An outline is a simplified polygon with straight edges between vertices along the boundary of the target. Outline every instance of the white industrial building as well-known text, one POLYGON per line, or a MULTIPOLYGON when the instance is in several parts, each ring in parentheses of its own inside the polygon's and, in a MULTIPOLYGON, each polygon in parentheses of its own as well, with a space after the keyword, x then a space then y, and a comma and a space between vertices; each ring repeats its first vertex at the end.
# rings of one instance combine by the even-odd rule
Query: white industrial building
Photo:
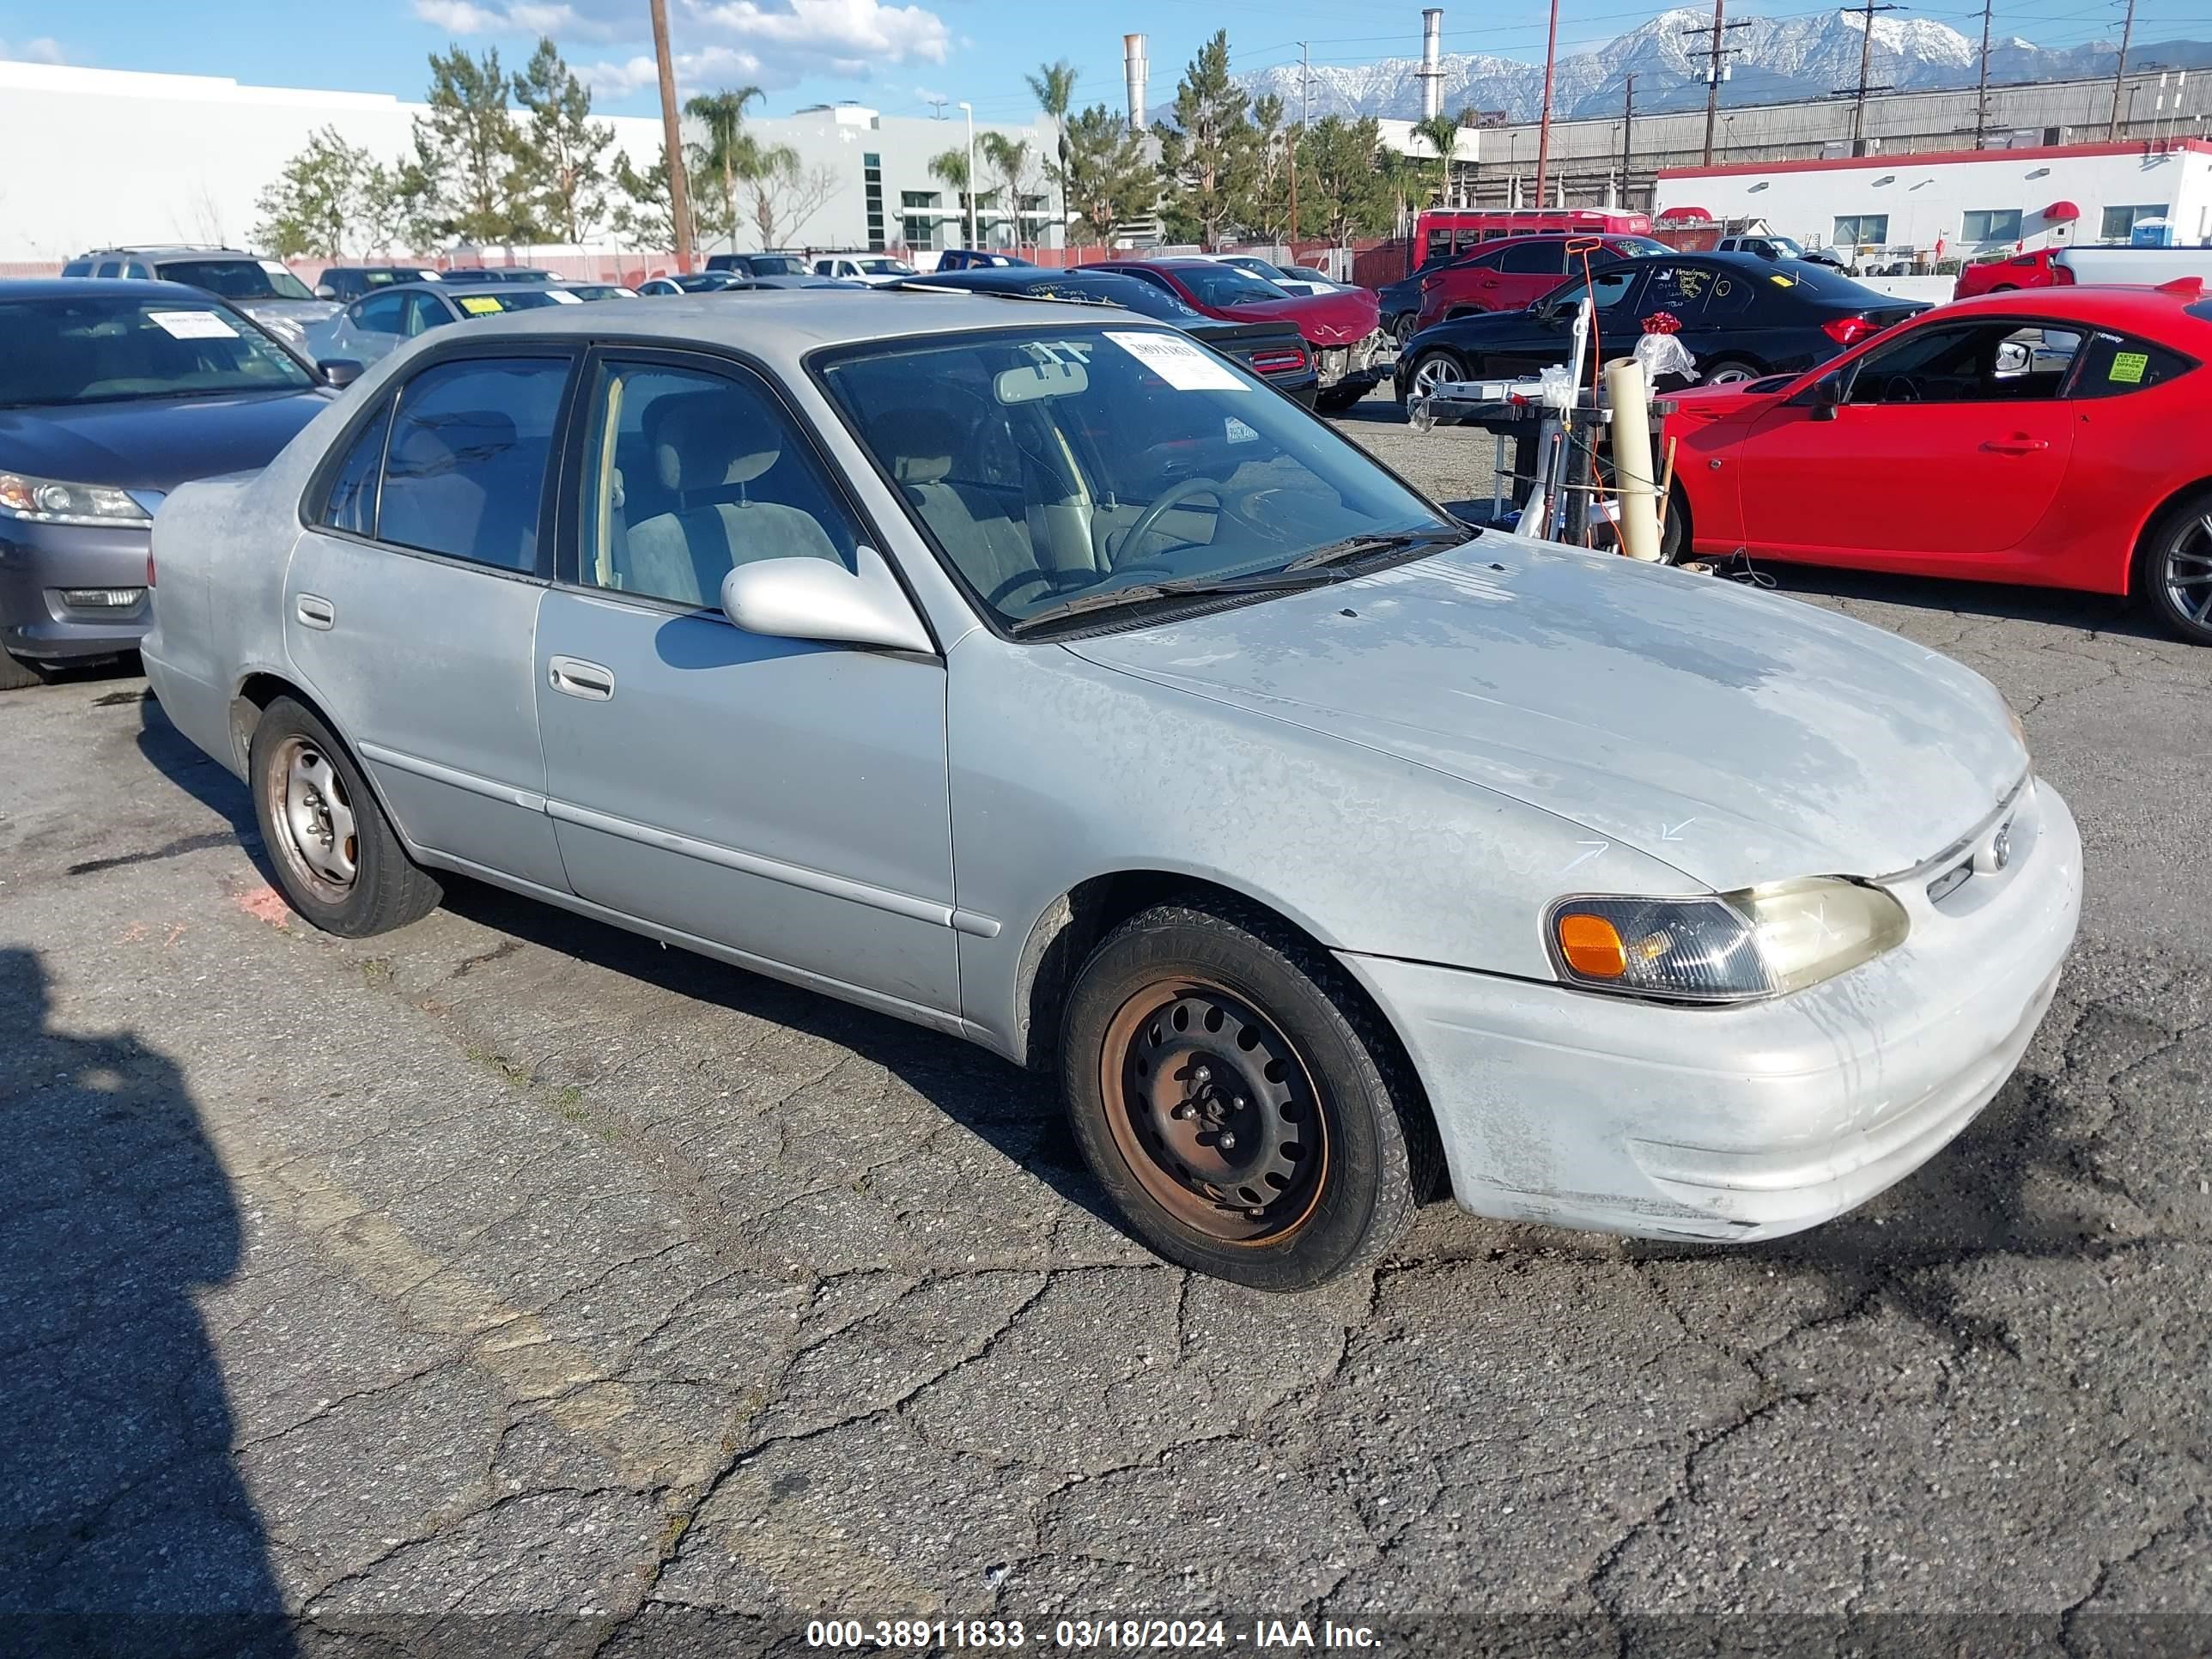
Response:
MULTIPOLYGON (((232 79, 0 61, 0 275, 36 275, 88 248, 125 243, 183 241, 246 246, 259 217, 256 199, 315 130, 326 125, 388 163, 410 154, 413 120, 424 106, 387 95, 243 85, 232 79)), ((932 157, 967 145, 965 121, 888 115, 848 103, 751 121, 763 142, 794 148, 805 172, 827 167, 836 182, 825 201, 784 240, 812 247, 904 246, 920 250, 963 245, 966 237, 962 198, 928 171, 932 157)), ((976 125, 1029 141, 1033 167, 1019 204, 1023 240, 1060 240, 1041 166, 1053 147, 1048 126, 976 125)), ((662 135, 659 118, 613 116, 616 145, 641 168, 659 158, 662 135)), ((998 246, 1013 240, 1014 203, 982 211, 980 239, 998 246)), ((978 149, 976 173, 987 194, 997 181, 978 149)), ((737 246, 754 246, 741 224, 737 246)))
POLYGON ((1756 218, 1805 245, 1916 259, 1963 258, 2068 242, 2126 243, 2145 221, 2163 221, 2168 239, 2182 245, 2212 244, 2212 141, 2182 137, 2157 142, 2112 143, 1765 161, 1662 169, 1657 175, 1654 216, 1685 220, 1756 218))

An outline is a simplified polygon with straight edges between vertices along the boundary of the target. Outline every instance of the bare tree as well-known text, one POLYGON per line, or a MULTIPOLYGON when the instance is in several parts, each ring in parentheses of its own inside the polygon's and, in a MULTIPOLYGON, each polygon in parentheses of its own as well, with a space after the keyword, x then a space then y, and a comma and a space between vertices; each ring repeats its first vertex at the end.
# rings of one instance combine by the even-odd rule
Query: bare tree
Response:
POLYGON ((805 170, 795 152, 781 146, 770 163, 744 181, 762 249, 778 248, 842 188, 835 170, 825 165, 805 170))

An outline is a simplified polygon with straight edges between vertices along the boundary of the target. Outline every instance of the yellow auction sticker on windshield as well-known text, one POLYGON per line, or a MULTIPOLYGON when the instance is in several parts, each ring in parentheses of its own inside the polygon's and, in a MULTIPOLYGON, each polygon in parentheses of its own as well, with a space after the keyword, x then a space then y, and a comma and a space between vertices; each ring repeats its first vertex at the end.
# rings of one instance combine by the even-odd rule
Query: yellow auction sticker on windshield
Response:
POLYGON ((456 302, 464 312, 472 316, 493 315, 502 310, 502 303, 497 297, 489 295, 457 295, 456 302))
POLYGON ((1244 391, 1249 388, 1226 365, 1212 357, 1182 337, 1161 331, 1105 331, 1105 337, 1128 353, 1175 389, 1244 391))
POLYGON ((2119 383, 2137 384, 2142 382, 2148 366, 2148 354, 2141 352, 2120 352, 2114 355, 2108 374, 2108 380, 2119 383))

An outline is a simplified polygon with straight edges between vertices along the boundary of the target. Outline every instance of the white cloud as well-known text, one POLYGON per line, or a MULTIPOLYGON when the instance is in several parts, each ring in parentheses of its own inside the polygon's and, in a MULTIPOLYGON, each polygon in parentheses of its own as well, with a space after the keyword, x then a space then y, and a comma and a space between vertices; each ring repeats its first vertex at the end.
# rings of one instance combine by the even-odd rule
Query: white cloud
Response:
POLYGON ((506 21, 500 13, 467 0, 413 0, 414 15, 421 21, 461 35, 492 32, 501 27, 506 21))
POLYGON ((7 40, 0 40, 0 59, 29 62, 59 65, 69 61, 59 42, 52 37, 37 37, 12 46, 7 40))
POLYGON ((413 0, 413 13, 420 20, 457 34, 504 33, 551 36, 556 39, 603 40, 612 39, 623 32, 608 21, 586 16, 564 0, 511 0, 504 6, 477 3, 477 0, 413 0))

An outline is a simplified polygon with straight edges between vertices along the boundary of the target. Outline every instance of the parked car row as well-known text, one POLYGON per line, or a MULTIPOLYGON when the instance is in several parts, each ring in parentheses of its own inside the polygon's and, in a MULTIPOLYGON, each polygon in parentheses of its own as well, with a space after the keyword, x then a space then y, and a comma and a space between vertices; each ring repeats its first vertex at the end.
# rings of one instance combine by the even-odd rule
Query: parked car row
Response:
MULTIPOLYGON (((1752 1240, 1814 1225, 1902 1178, 1960 1130, 2004 1083, 2047 1007, 2079 914, 2080 836, 1992 686, 1964 667, 1877 629, 1747 588, 1467 527, 1194 332, 1134 311, 907 286, 884 295, 803 291, 741 304, 525 307, 405 341, 333 403, 283 350, 251 347, 208 302, 114 289, 145 349, 184 345, 213 395, 295 398, 320 412, 266 468, 177 487, 154 520, 146 672, 168 720, 246 785, 276 883, 307 921, 346 937, 380 933, 425 914, 456 872, 956 1036, 1058 1076, 1077 1144, 1130 1230, 1170 1261, 1267 1290, 1304 1287, 1379 1261, 1433 1186, 1483 1214, 1679 1239, 1752 1240)), ((88 320, 35 391, 129 396, 146 368, 108 357, 88 320)), ((945 276, 986 289, 1036 279, 1004 268, 945 276)))

